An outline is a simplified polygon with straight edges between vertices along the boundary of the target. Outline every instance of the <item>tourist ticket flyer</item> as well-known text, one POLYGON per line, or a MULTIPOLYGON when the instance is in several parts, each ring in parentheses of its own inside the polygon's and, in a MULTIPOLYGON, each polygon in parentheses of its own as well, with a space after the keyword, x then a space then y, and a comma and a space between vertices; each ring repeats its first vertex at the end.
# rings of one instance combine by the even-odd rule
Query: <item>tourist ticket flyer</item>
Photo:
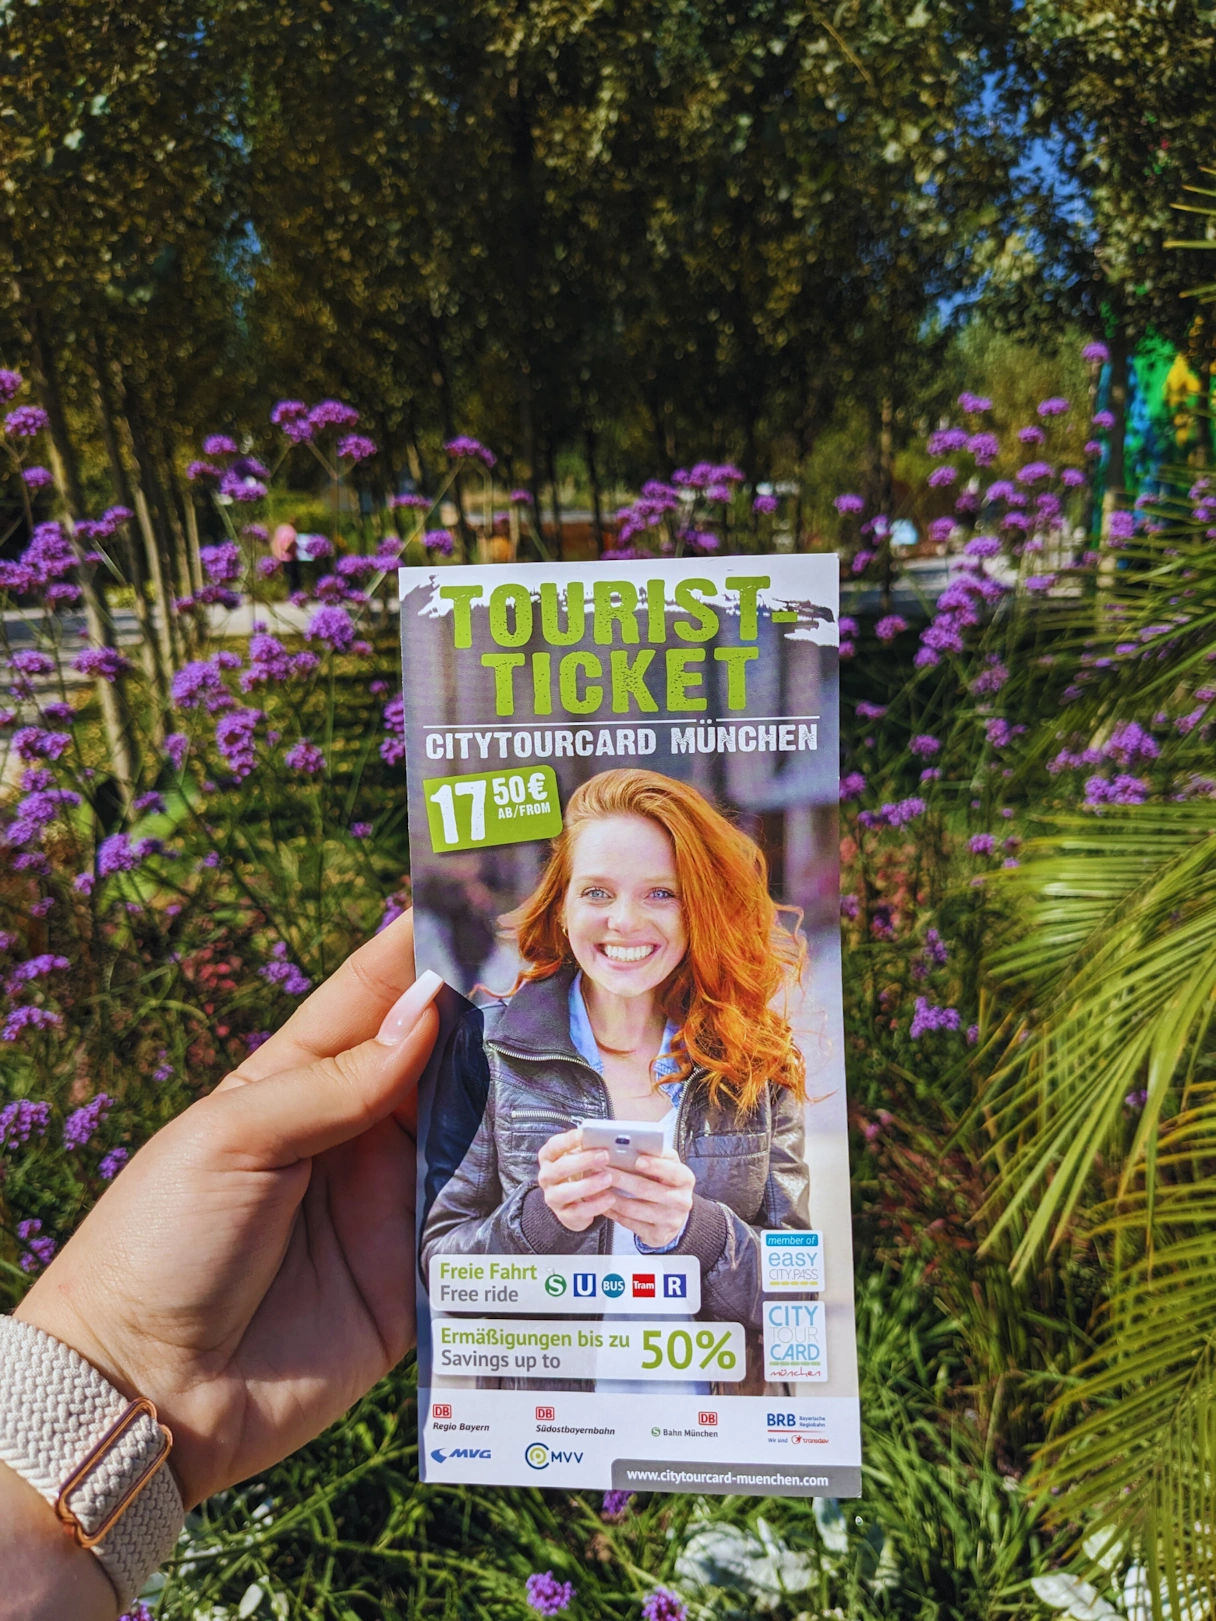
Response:
POLYGON ((400 595, 416 967, 442 975, 441 1033, 421 1089, 419 1136, 417 1287, 421 1474, 426 1481, 728 1494, 857 1497, 861 1483, 838 924, 838 563, 834 556, 403 568, 400 595))

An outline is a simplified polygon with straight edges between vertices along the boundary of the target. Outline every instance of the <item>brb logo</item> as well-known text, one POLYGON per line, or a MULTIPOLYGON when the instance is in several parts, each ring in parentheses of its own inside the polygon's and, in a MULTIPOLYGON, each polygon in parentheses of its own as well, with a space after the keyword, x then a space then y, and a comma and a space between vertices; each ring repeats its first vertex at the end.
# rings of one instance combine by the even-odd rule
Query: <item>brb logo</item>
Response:
POLYGON ((544 1443, 536 1442, 529 1445, 525 1450, 525 1461, 530 1468, 538 1471, 547 1469, 551 1463, 557 1464, 566 1463, 581 1463, 584 1455, 581 1451, 552 1450, 544 1443))
POLYGON ((487 1460, 491 1459, 492 1454, 490 1449, 457 1448, 445 1453, 442 1449, 431 1450, 430 1456, 437 1463, 442 1464, 453 1459, 476 1459, 487 1460))
POLYGON ((432 1420, 449 1420, 452 1416, 452 1408, 451 1404, 443 1403, 435 1403, 432 1408, 432 1420))
POLYGON ((796 1415, 791 1412, 769 1412, 767 1416, 767 1426, 770 1430, 779 1429, 794 1429, 797 1423, 796 1415))

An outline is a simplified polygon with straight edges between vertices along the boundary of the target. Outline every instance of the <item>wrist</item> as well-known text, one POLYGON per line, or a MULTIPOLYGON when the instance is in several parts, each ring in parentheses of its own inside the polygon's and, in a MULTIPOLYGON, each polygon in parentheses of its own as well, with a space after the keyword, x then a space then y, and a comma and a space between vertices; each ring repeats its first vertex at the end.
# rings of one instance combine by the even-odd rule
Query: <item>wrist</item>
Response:
POLYGON ((118 1611, 114 1591, 98 1561, 87 1550, 80 1548, 67 1533, 50 1506, 37 1491, 5 1464, 0 1463, 0 1567, 4 1574, 4 1612, 27 1621, 61 1621, 68 1615, 75 1621, 112 1621, 118 1611))

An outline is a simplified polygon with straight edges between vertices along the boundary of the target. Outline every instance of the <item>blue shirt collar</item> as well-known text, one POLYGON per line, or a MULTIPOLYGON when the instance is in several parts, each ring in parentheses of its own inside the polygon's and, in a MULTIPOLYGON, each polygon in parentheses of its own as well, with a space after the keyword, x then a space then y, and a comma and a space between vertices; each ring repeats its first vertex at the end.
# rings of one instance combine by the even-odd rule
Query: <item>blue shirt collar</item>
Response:
MULTIPOLYGON (((581 971, 574 976, 568 994, 570 1040, 579 1054, 598 1074, 603 1074, 603 1060, 594 1035, 581 991, 582 977, 581 971)), ((669 1020, 666 1024, 658 1055, 654 1062, 653 1071, 657 1078, 673 1075, 679 1068, 678 1060, 671 1055, 671 1046, 677 1033, 677 1029, 669 1020)), ((669 1083, 662 1088, 669 1097, 681 1087, 669 1083)))

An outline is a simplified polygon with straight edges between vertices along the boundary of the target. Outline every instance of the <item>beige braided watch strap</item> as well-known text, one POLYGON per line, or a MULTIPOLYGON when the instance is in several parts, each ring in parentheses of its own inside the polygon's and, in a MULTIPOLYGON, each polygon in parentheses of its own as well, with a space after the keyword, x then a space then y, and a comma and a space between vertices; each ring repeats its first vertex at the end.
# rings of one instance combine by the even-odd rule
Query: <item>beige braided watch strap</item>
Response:
POLYGON ((121 1611, 128 1609, 152 1573, 173 1551, 184 1522, 184 1509, 175 1479, 165 1465, 172 1442, 149 1401, 129 1402, 73 1350, 31 1325, 0 1315, 0 1460, 39 1492, 81 1544, 96 1555, 116 1591, 121 1611))

